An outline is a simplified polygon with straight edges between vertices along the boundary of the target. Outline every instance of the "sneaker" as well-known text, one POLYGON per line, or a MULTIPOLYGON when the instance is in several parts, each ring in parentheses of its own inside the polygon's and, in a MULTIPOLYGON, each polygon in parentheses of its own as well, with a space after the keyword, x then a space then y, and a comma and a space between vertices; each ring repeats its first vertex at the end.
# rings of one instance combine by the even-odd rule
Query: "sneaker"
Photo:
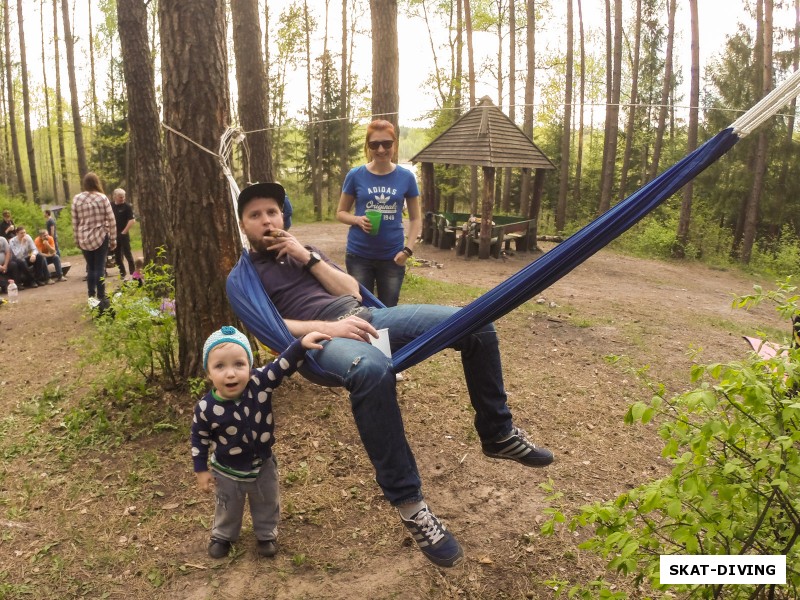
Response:
POLYGON ((266 540, 262 541, 260 539, 257 543, 257 551, 260 556, 269 557, 273 557, 278 553, 277 544, 275 540, 266 540))
POLYGON ((527 437, 526 433, 521 429, 513 427, 510 436, 501 441, 482 443, 483 454, 489 457, 512 460, 531 467, 543 467, 552 463, 554 459, 553 453, 549 449, 536 447, 527 437))
POLYGON ((62 276, 57 279, 58 282, 66 282, 67 280, 68 279, 64 276, 62 276))
POLYGON ((36 281, 32 282, 31 283, 28 287, 33 288, 38 288, 39 286, 39 285, 36 281))
POLYGON ((426 506, 407 520, 401 516, 402 522, 409 531, 421 551, 431 562, 441 567, 452 567, 460 563, 463 559, 463 550, 455 538, 426 506))
POLYGON ((231 547, 231 543, 224 540, 218 540, 214 538, 211 538, 208 548, 208 554, 213 558, 218 559, 225 558, 229 554, 231 547))

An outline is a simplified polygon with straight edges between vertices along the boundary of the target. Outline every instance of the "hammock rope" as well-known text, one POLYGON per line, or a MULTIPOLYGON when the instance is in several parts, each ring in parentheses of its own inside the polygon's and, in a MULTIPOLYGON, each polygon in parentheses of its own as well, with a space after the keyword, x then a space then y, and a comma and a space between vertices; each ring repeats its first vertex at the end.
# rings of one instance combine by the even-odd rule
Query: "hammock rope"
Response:
MULTIPOLYGON (((800 70, 790 77, 732 124, 638 190, 555 247, 433 328, 392 354, 394 372, 399 372, 428 358, 476 329, 501 317, 539 293, 570 272, 614 239, 629 229, 723 155, 739 141, 768 119, 800 93, 800 70)), ((260 341, 275 350, 284 350, 294 339, 264 290, 246 250, 229 276, 227 284, 228 297, 234 311, 260 341)), ((331 380, 313 360, 307 360, 314 375, 307 378, 324 385, 339 385, 331 380)), ((381 306, 377 300, 362 287, 366 306, 381 306)), ((224 167, 234 195, 234 210, 238 189, 228 168, 224 167)))

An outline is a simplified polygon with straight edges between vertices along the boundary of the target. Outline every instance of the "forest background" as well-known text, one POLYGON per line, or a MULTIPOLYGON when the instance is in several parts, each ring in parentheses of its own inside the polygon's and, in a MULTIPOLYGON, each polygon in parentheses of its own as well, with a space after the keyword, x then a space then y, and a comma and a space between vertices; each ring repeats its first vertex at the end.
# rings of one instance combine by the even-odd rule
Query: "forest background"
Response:
MULTIPOLYGON (((29 202, 15 208, 20 219, 35 220, 39 205, 66 206, 87 169, 99 172, 108 189, 123 185, 140 218, 144 254, 154 259, 157 247, 177 245, 182 233, 197 235, 187 209, 228 205, 228 193, 216 159, 203 171, 189 166, 203 147, 215 153, 226 127, 238 124, 246 133, 246 144, 234 147, 230 158, 237 181, 278 179, 285 183, 300 220, 332 218, 345 171, 361 161, 362 128, 379 113, 401 126, 400 160, 407 160, 478 101, 479 90, 485 90, 554 163, 537 200, 528 170, 503 169, 496 179, 496 212, 538 218, 539 233, 569 234, 616 203, 725 126, 798 67, 798 0, 724 3, 725 12, 738 14, 738 25, 713 52, 706 47, 696 2, 625 0, 559 3, 507 1, 348 0, 341 2, 203 2, 111 0, 59 0, 31 2, 4 0, 1 103, 0 180, 10 197, 29 202), (427 74, 422 89, 400 89, 401 63, 427 74), (401 96, 431 107, 410 124, 401 114, 401 96), (398 36, 398 15, 416 22, 427 36, 398 36), (202 18, 214 24, 213 36, 192 32, 202 18), (197 182, 212 177, 218 184, 204 190, 197 182), (414 47, 430 47, 427 60, 414 47), (365 76, 365 54, 373 72, 365 76)), ((617 243, 631 251, 657 256, 742 264, 779 275, 796 273, 800 254, 795 101, 755 135, 750 136, 617 243)), ((436 197, 424 199, 426 208, 475 213, 479 181, 466 167, 436 166, 436 197)), ((229 266, 239 252, 235 223, 216 223, 213 235, 229 266)), ((200 345, 208 325, 180 327, 186 349, 200 345)), ((176 265, 176 276, 204 283, 208 274, 176 265)), ((211 319, 229 315, 226 305, 210 310, 211 319)), ((63 246, 70 248, 69 227, 62 226, 63 246)), ((180 361, 187 375, 198 366, 180 361)), ((718 44, 717 26, 709 37, 718 44)))
MULTIPOLYGON (((794 503, 798 457, 796 379, 782 361, 704 370, 686 350, 700 339, 714 361, 743 356, 741 336, 758 326, 769 339, 781 340, 786 323, 756 310, 732 318, 728 292, 765 282, 750 270, 783 277, 799 271, 796 104, 792 103, 613 245, 658 261, 601 253, 535 301, 498 321, 514 410, 558 450, 559 459, 538 488, 530 473, 494 468, 475 453, 471 411, 452 376, 459 360, 449 351, 434 356, 400 385, 409 429, 427 481, 471 551, 466 570, 449 574, 419 570, 420 557, 401 546, 407 537, 378 495, 342 396, 297 380, 288 382, 280 414, 286 533, 278 570, 244 558, 244 543, 227 569, 202 563, 209 509, 191 493, 185 446, 186 411, 205 387, 198 361, 201 344, 211 330, 234 319, 225 297, 225 279, 242 250, 217 150, 230 125, 241 125, 247 144, 231 146, 235 181, 282 179, 298 209, 297 232, 340 260, 344 233, 329 219, 345 170, 359 162, 364 125, 376 114, 401 124, 401 159, 407 159, 478 100, 478 81, 493 81, 488 93, 553 161, 536 204, 531 173, 504 170, 497 179, 495 211, 535 217, 541 233, 570 234, 735 119, 798 67, 799 0, 724 3, 720 9, 741 14, 741 23, 705 64, 699 62, 704 33, 697 2, 626 0, 564 3, 564 16, 546 2, 297 2, 289 6, 246 0, 81 0, 95 20, 83 22, 75 0, 3 1, 1 178, 16 222, 30 226, 41 220, 41 204, 66 205, 87 169, 99 171, 107 188, 125 186, 137 210, 142 254, 151 260, 146 287, 114 296, 116 318, 85 318, 85 289, 77 279, 30 293, 59 318, 44 319, 27 301, 3 307, 3 321, 16 350, 5 355, 0 381, 8 410, 0 424, 4 567, 0 572, 0 597, 107 597, 204 597, 255 581, 282 597, 350 597, 352 582, 386 590, 382 597, 551 598, 572 584, 590 586, 579 598, 599 597, 592 580, 614 570, 634 578, 603 598, 650 595, 638 583, 654 577, 654 556, 697 549, 756 548, 764 554, 789 554, 800 535, 798 515, 779 502, 757 512, 744 490, 794 503), (725 427, 732 437, 716 459, 709 439, 695 440, 661 429, 671 446, 660 456, 656 428, 622 429, 621 419, 649 421, 661 405, 667 412, 690 364, 695 381, 724 380, 723 394, 753 402, 739 413, 751 425, 757 409, 774 421, 756 427, 710 421, 709 436, 725 427), (597 514, 614 514, 616 494, 633 501, 644 489, 643 513, 658 510, 660 522, 677 524, 672 538, 645 536, 617 518, 613 535, 595 520, 604 566, 577 553, 577 543, 593 539, 563 526, 564 520, 586 518, 581 505, 596 498, 609 501, 597 514), (403 120, 399 64, 410 57, 431 76, 425 88, 435 101, 423 124, 403 120), (399 38, 400 13, 418 13, 433 37, 399 38), (713 471, 682 475, 681 452, 688 447, 713 471), (477 30, 497 40, 494 56, 478 60, 473 37, 477 30), (764 457, 730 462, 730 448, 753 447, 764 457), (366 54, 373 74, 368 78, 355 68, 354 54, 366 54), (437 49, 436 59, 421 60, 414 47, 426 43, 437 49), (48 379, 23 374, 48 360, 48 379), (176 315, 164 310, 163 294, 175 299, 176 315), (647 362, 666 384, 649 383, 647 362), (677 465, 674 480, 651 481, 677 465), (33 85, 32 71, 42 70, 42 85, 33 85)), ((504 260, 465 262, 432 271, 450 282, 410 274, 404 292, 411 301, 464 304, 509 275, 538 254, 519 253, 504 260)), ((477 184, 468 170, 438 166, 439 191, 423 200, 438 210, 472 211, 477 184)), ((795 287, 788 284, 778 295, 784 317, 797 315, 795 287)), ((73 252, 68 207, 58 215, 64 254, 73 252)), ((685 395, 690 410, 717 406, 707 390, 685 395)), ((768 594, 796 598, 798 576, 792 560, 791 585, 768 594)), ((421 247, 444 262, 447 252, 421 247)), ((732 412, 719 398, 724 420, 732 412)))

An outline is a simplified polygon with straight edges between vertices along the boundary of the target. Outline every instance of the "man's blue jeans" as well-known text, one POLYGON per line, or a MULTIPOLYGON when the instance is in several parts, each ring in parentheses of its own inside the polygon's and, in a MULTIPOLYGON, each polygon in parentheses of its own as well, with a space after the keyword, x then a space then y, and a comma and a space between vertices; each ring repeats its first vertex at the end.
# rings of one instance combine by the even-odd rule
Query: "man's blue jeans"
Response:
MULTIPOLYGON (((309 351, 322 368, 339 378, 350 394, 351 407, 362 442, 376 471, 376 479, 386 497, 394 506, 422 499, 421 483, 414 457, 406 438, 396 393, 396 381, 390 360, 377 348, 367 343, 344 338, 334 338, 321 350, 309 351)), ((468 390, 475 413, 474 424, 481 441, 491 441, 511 433, 512 419, 504 388, 497 336, 494 327, 490 324, 449 346, 460 351, 468 390)), ((388 328, 393 352, 454 313, 458 308, 430 305, 402 305, 390 308, 372 309, 372 324, 377 329, 388 328)))
POLYGON ((354 278, 362 285, 377 296, 380 301, 387 307, 395 307, 398 303, 401 289, 405 274, 405 266, 399 265, 392 260, 379 260, 363 258, 348 252, 345 258, 345 263, 348 274, 354 278))

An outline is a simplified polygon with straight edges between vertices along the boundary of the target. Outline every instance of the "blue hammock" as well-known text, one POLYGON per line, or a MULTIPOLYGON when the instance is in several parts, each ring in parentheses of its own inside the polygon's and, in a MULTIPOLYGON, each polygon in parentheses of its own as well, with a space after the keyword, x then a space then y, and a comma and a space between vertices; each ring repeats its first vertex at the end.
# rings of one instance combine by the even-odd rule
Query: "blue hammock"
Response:
MULTIPOLYGON (((542 291, 582 263, 611 241, 626 231, 724 154, 740 140, 776 113, 800 92, 800 71, 796 71, 731 125, 624 200, 547 253, 393 354, 393 370, 399 372, 424 360, 480 327, 501 317, 542 291)), ((260 341, 275 350, 283 351, 294 339, 265 292, 246 251, 228 277, 227 292, 233 310, 260 341)), ((336 385, 312 359, 308 363, 312 373, 308 379, 327 385, 336 385)), ((381 306, 376 298, 362 288, 364 303, 369 306, 381 306)), ((229 170, 223 163, 223 168, 234 192, 237 187, 229 170)), ((234 204, 238 193, 233 193, 234 204)))
MULTIPOLYGON (((399 372, 428 358, 469 333, 501 317, 542 291, 575 268, 635 224, 730 149, 740 138, 729 128, 720 133, 624 200, 557 246, 404 347, 393 353, 394 371, 399 372)), ((245 251, 227 279, 228 298, 234 311, 247 327, 262 343, 275 350, 283 351, 294 339, 265 292, 248 254, 245 251)), ((321 368, 313 361, 307 361, 317 383, 337 385, 335 381, 326 378, 321 368)), ((381 307, 380 302, 362 286, 365 306, 381 307)))

